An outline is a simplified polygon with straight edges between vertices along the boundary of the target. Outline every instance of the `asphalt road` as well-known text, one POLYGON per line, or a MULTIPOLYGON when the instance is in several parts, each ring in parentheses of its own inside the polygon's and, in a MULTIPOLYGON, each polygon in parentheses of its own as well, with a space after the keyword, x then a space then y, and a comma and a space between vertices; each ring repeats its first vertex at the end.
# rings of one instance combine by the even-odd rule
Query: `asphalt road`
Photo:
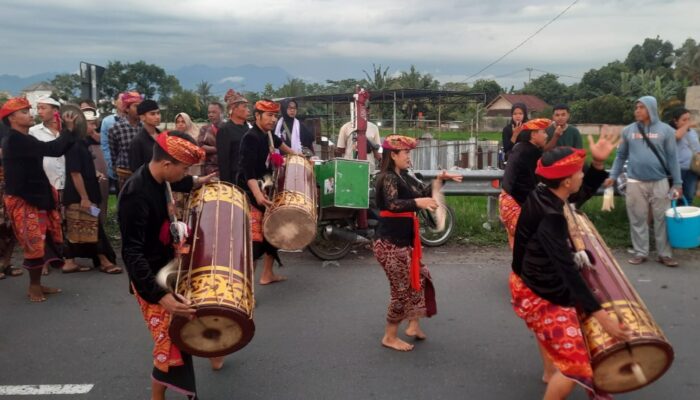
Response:
MULTIPOLYGON (((282 255, 287 265, 280 271, 289 277, 288 282, 257 288, 256 335, 246 348, 228 357, 223 371, 211 372, 206 360, 196 359, 198 387, 201 399, 452 399, 505 400, 540 399, 544 391, 538 354, 533 337, 510 307, 507 283, 510 256, 506 250, 465 247, 446 247, 427 250, 425 257, 434 278, 438 299, 438 314, 423 324, 429 340, 417 344, 414 352, 400 353, 380 347, 388 296, 388 280, 369 251, 361 251, 341 261, 339 266, 323 264, 308 253, 282 255)), ((96 271, 69 275, 53 272, 44 282, 64 289, 64 293, 50 297, 46 303, 30 304, 26 297, 27 277, 0 280, 0 388, 10 385, 68 384, 94 384, 88 394, 43 396, 38 398, 113 399, 147 399, 149 394, 152 343, 134 299, 128 294, 126 275, 110 276, 96 271)), ((615 397, 619 399, 660 399, 687 400, 700 398, 698 343, 700 328, 699 311, 700 250, 676 253, 683 266, 673 270, 652 262, 639 266, 622 266, 675 348, 676 358, 671 370, 657 382, 637 392, 615 397)), ((584 400, 587 396, 578 388, 572 399, 584 400)), ((625 252, 617 252, 618 259, 625 260, 625 252)), ((13 396, 22 400, 32 396, 13 396)))

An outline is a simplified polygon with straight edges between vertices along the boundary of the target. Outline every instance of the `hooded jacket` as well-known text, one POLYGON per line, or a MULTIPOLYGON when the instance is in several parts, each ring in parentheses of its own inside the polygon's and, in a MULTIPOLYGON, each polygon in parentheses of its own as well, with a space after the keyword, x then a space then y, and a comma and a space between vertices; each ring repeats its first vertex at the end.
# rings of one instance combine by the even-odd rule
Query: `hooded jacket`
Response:
POLYGON ((617 150, 616 158, 609 176, 615 180, 620 174, 626 161, 628 162, 627 173, 629 178, 641 181, 657 181, 667 178, 664 166, 659 161, 652 150, 647 144, 640 132, 640 128, 643 128, 651 143, 655 146, 658 153, 673 178, 673 186, 680 187, 682 183, 676 148, 675 131, 671 126, 659 120, 657 101, 653 96, 644 96, 637 100, 647 109, 650 119, 649 124, 644 125, 640 122, 633 123, 625 127, 621 134, 622 140, 617 150))

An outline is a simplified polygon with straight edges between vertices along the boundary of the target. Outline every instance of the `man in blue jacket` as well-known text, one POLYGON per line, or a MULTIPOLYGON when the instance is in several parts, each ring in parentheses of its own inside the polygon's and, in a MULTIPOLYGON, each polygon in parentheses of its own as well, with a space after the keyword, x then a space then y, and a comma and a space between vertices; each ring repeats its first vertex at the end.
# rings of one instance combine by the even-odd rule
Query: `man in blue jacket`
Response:
POLYGON ((645 262, 649 255, 649 236, 648 215, 650 207, 653 215, 655 240, 658 257, 657 261, 669 267, 676 267, 679 263, 673 259, 671 249, 667 239, 665 212, 670 206, 670 200, 680 198, 682 183, 679 164, 677 160, 675 130, 659 120, 656 99, 650 95, 639 98, 635 107, 635 122, 624 128, 620 145, 609 178, 604 184, 609 187, 620 174, 626 161, 627 163, 627 175, 626 206, 630 224, 631 238, 635 254, 628 262, 635 265, 645 262), (673 180, 670 188, 669 176, 673 180))

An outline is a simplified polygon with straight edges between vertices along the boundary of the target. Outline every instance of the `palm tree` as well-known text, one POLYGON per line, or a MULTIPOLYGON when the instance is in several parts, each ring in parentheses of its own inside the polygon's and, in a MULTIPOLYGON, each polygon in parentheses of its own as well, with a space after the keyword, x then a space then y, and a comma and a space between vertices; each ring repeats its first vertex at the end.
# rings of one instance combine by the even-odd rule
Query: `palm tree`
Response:
POLYGON ((388 75, 388 71, 390 67, 386 67, 386 68, 382 70, 382 65, 376 66, 373 62, 372 67, 372 72, 371 76, 365 69, 363 71, 367 79, 367 89, 371 91, 378 91, 388 89, 391 83, 391 79, 388 75))
POLYGON ((680 79, 687 79, 692 85, 696 85, 700 84, 700 44, 697 44, 694 39, 688 38, 681 48, 677 50, 675 59, 676 63, 675 76, 680 79))

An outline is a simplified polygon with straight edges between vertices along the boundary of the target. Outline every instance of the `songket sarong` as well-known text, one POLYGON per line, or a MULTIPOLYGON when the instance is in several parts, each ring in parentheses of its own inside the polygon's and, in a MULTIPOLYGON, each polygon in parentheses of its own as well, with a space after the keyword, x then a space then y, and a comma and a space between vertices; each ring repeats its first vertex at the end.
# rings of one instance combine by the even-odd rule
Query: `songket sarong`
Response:
POLYGON ((61 253, 61 247, 63 240, 61 221, 61 216, 58 210, 40 210, 20 197, 9 195, 4 195, 4 202, 7 214, 10 218, 16 239, 22 247, 24 256, 24 267, 28 269, 39 268, 50 262, 62 262, 61 253))
POLYGON ((510 247, 512 249, 514 245, 514 239, 516 230, 517 222, 521 212, 521 207, 514 198, 504 191, 502 191, 499 196, 499 212, 500 218, 503 223, 507 233, 510 247))
POLYGON ((172 315, 159 304, 151 304, 141 298, 134 288, 133 290, 145 321, 154 341, 153 357, 154 361, 154 366, 151 378, 156 382, 185 395, 192 399, 196 399, 196 388, 192 356, 179 350, 172 342, 168 331, 172 315))
POLYGON ((385 272, 390 284, 390 301, 386 320, 391 323, 397 323, 407 319, 414 319, 436 315, 436 307, 435 292, 428 269, 425 265, 421 265, 420 272, 420 290, 414 289, 411 284, 410 268, 413 249, 409 246, 397 246, 386 240, 381 239, 374 242, 374 252, 375 256, 385 272))
POLYGON ((279 258, 277 249, 264 238, 263 233, 263 224, 264 212, 257 208, 256 206, 250 205, 250 214, 251 234, 252 238, 254 259, 257 259, 264 254, 271 254, 279 264, 282 265, 280 258, 279 258))
POLYGON ((613 398, 606 393, 594 392, 593 381, 593 373, 588 350, 583 337, 575 308, 556 305, 536 295, 522 280, 519 276, 511 272, 509 280, 511 295, 511 302, 516 314, 525 321, 526 325, 535 335, 538 341, 546 351, 548 357, 562 374, 582 386, 587 392, 591 399, 604 400, 613 398))

